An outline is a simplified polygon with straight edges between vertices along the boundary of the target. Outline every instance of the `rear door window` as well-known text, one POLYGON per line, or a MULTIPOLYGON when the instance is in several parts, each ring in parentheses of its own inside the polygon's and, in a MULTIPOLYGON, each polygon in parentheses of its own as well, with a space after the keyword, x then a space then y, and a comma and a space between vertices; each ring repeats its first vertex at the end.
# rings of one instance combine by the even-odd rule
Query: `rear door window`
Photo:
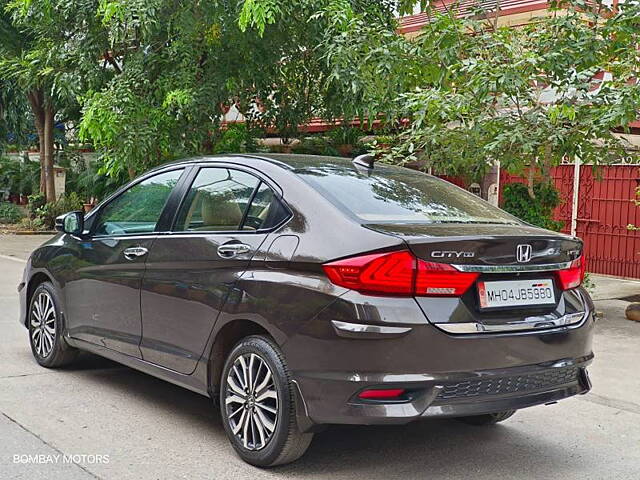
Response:
POLYGON ((253 175, 242 171, 220 167, 205 167, 200 169, 180 209, 175 226, 174 231, 202 231, 211 232, 234 231, 256 231, 273 227, 282 220, 281 204, 269 186, 253 175))

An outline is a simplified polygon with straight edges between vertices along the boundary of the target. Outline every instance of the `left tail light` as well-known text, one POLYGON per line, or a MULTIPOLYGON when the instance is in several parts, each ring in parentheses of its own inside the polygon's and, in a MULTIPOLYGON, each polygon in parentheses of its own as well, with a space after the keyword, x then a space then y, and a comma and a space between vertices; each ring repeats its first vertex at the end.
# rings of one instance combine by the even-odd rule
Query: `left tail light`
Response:
POLYGON ((393 252, 359 256, 328 263, 322 266, 325 272, 332 283, 364 293, 377 294, 388 294, 404 296, 461 296, 471 287, 478 277, 479 273, 460 272, 450 265, 424 261, 417 258, 408 251, 404 250, 393 252))
POLYGON ((582 256, 571 262, 570 266, 566 269, 557 271, 556 274, 560 289, 567 290, 580 286, 584 280, 586 269, 586 262, 582 256))

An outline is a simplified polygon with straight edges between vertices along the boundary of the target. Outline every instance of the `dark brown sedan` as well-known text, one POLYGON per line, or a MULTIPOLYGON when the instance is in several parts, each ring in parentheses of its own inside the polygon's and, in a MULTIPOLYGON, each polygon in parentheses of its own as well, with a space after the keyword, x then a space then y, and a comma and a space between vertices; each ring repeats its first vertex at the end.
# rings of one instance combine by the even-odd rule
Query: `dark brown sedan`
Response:
POLYGON ((93 352, 213 398, 218 405, 229 440, 242 458, 253 465, 270 466, 293 461, 304 453, 318 427, 325 424, 402 424, 430 416, 457 417, 474 424, 491 424, 505 419, 521 408, 549 403, 590 390, 586 367, 592 361, 593 304, 581 284, 584 274, 581 240, 530 226, 473 195, 435 177, 407 169, 375 164, 366 155, 352 162, 336 158, 287 155, 230 155, 193 159, 156 168, 126 186, 85 216, 76 211, 59 218, 59 235, 32 253, 19 286, 23 324, 27 327, 34 356, 43 367, 60 367, 74 360, 79 349, 93 352))

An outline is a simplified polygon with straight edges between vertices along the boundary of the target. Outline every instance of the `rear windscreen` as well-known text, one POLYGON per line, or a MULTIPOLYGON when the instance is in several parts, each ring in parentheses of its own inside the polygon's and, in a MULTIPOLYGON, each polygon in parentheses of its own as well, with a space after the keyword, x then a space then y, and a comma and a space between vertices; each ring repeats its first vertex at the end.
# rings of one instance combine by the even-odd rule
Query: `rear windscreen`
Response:
POLYGON ((339 165, 328 165, 324 166, 308 167, 295 170, 298 175, 338 207, 356 216, 365 223, 485 223, 516 224, 520 223, 516 218, 472 194, 448 182, 420 172, 399 167, 378 165, 370 172, 339 165))

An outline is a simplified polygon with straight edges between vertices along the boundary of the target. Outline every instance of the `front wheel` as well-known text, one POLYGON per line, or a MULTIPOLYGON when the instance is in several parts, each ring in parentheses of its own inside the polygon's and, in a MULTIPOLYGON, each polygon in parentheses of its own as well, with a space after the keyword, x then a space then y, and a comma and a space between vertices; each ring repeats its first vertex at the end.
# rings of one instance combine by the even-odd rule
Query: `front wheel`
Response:
POLYGON ((243 460, 255 466, 268 467, 290 463, 302 456, 307 449, 313 437, 313 433, 302 433, 297 424, 295 396, 294 386, 284 358, 278 347, 270 338, 262 336, 250 336, 240 341, 232 350, 226 361, 222 376, 220 392, 220 407, 224 428, 235 450, 243 460))
POLYGON ((472 416, 462 417, 456 419, 460 421, 467 424, 479 426, 492 425, 503 421, 509 418, 515 414, 516 410, 509 410, 511 411, 506 411, 488 414, 472 416))
POLYGON ((63 334, 63 322, 55 287, 50 282, 44 282, 37 287, 31 297, 29 305, 28 326, 31 349, 36 361, 42 366, 49 368, 57 368, 67 365, 75 360, 78 351, 67 344, 63 334))

